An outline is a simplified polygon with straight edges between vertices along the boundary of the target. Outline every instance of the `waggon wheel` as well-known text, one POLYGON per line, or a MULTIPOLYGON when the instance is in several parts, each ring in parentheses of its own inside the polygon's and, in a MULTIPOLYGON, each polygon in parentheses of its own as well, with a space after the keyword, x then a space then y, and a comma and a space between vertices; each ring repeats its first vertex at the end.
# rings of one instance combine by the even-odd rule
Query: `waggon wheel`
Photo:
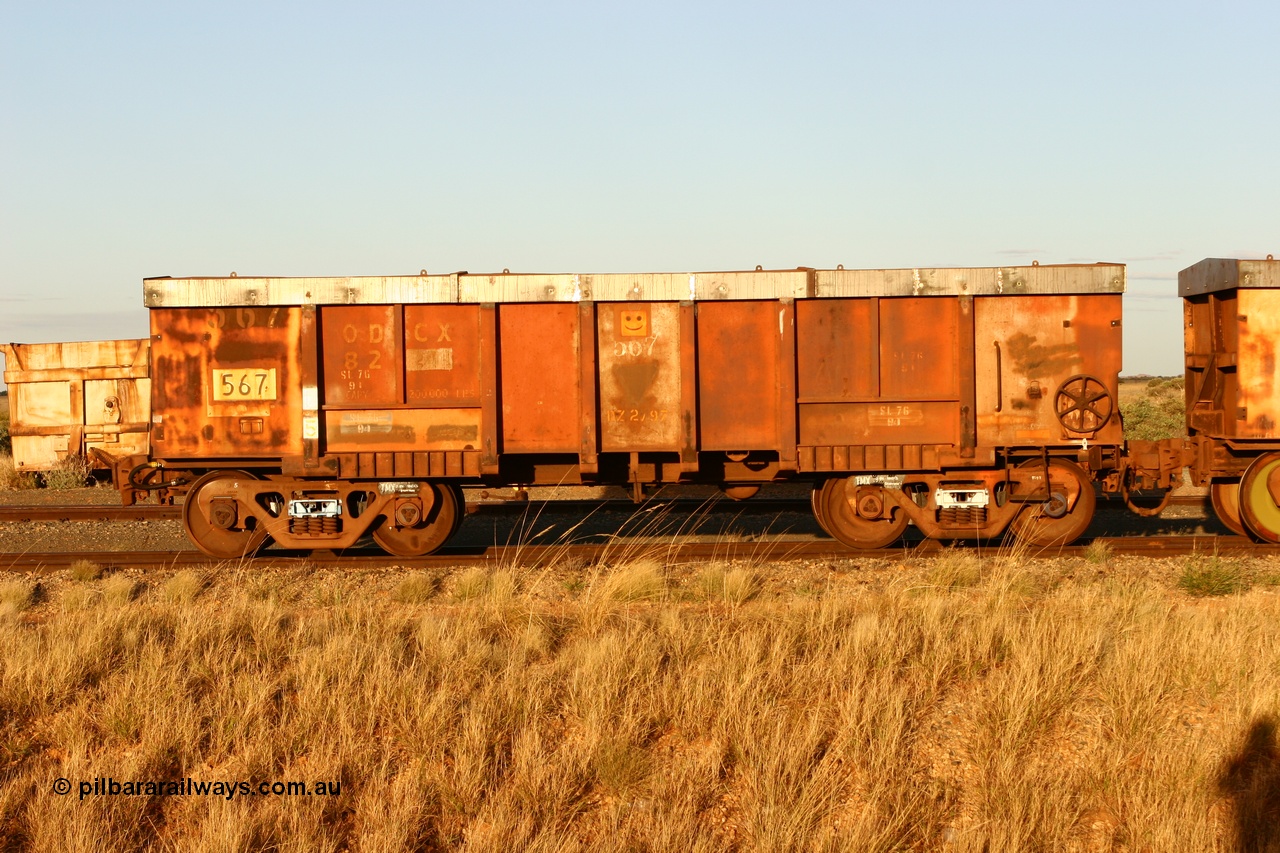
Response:
POLYGON ((441 484, 443 488, 447 488, 453 491, 456 504, 455 520, 450 531, 449 538, 456 534, 462 525, 466 514, 466 506, 465 497, 461 487, 452 483, 447 484, 441 484))
MULTIPOLYGON (((182 512, 183 524, 189 538, 198 549, 209 556, 221 559, 235 559, 253 555, 264 543, 267 537, 267 529, 255 526, 247 529, 226 528, 216 522, 207 501, 201 507, 201 492, 212 482, 229 479, 256 480, 256 476, 241 470, 219 470, 205 474, 194 481, 187 493, 182 512)), ((254 524, 256 519, 249 519, 248 524, 254 524)))
POLYGON ((376 543, 391 555, 403 557, 425 556, 440 548, 454 533, 461 521, 463 502, 461 491, 456 485, 450 484, 429 483, 424 485, 432 489, 434 494, 433 505, 424 518, 414 527, 393 527, 386 518, 373 530, 372 535, 376 543))
POLYGON ((820 527, 826 534, 832 538, 836 538, 824 517, 822 506, 822 485, 815 485, 811 493, 811 506, 814 517, 820 527))
MULTIPOLYGON (((1068 460, 1052 459, 1048 461, 1050 498, 1044 502, 1027 504, 1012 521, 1011 528, 1018 539, 1032 546, 1063 546, 1074 542, 1087 529, 1093 518, 1096 506, 1096 497, 1093 486, 1083 469, 1068 460), (1078 486, 1079 494, 1074 506, 1068 509, 1068 486, 1073 483, 1078 486)), ((1039 466, 1040 462, 1036 460, 1025 464, 1039 466)))
POLYGON ((1248 537, 1248 533, 1241 517, 1240 502, 1240 482, 1219 483, 1215 482, 1210 485, 1210 500, 1215 513, 1222 524, 1235 534, 1248 537))
POLYGON ((891 519, 867 519, 858 515, 846 496, 846 479, 835 478, 827 481, 823 486, 818 501, 822 511, 816 515, 827 531, 840 542, 857 549, 875 549, 885 547, 898 539, 906 529, 908 522, 905 512, 899 507, 891 507, 891 519))
POLYGON ((1272 453, 1261 456, 1252 462, 1246 470, 1240 482, 1238 497, 1240 517, 1247 530, 1265 542, 1280 543, 1280 509, 1272 495, 1268 480, 1273 476, 1280 478, 1280 454, 1272 453))

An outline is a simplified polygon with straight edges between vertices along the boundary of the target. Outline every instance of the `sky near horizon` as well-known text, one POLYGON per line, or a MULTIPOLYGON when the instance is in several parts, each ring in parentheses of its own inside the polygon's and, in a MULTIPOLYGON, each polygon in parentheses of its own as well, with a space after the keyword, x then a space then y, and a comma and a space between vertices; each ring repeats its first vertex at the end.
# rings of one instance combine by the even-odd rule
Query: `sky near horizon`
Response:
POLYGON ((0 338, 28 342, 145 336, 141 279, 163 275, 345 275, 469 271, 610 272, 812 267, 887 268, 1110 261, 1128 264, 1124 374, 1182 372, 1177 271, 1205 257, 1261 257, 1280 250, 1277 228, 1280 57, 1262 36, 1280 26, 1280 6, 1268 3, 816 3, 365 3, 25 3, 0 0, 0 338))

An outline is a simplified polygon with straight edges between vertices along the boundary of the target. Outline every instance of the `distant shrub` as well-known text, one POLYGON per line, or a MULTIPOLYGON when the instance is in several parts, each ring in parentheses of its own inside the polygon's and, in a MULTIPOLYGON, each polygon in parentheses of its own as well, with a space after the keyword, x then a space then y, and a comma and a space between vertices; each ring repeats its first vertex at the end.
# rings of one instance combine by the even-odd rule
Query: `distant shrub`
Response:
POLYGON ((70 455, 58 461, 55 466, 45 473, 44 478, 46 487, 55 490, 75 489, 83 487, 87 484, 90 471, 90 466, 85 458, 77 455, 70 455))
POLYGON ((12 454, 12 442, 10 434, 10 418, 7 412, 0 414, 0 454, 12 454))
POLYGON ((1185 404, 1183 394, 1184 381, 1182 377, 1154 378, 1147 382, 1146 395, 1120 407, 1127 438, 1139 440, 1158 440, 1177 437, 1185 434, 1185 404))

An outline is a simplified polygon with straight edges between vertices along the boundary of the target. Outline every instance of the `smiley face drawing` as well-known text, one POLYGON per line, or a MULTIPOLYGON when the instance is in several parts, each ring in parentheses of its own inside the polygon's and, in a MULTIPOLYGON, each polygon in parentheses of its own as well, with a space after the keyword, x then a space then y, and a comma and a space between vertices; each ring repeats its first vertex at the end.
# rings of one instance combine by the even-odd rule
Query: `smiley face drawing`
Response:
POLYGON ((624 308, 619 310, 619 326, 622 336, 633 337, 647 337, 649 333, 649 313, 647 308, 624 308))

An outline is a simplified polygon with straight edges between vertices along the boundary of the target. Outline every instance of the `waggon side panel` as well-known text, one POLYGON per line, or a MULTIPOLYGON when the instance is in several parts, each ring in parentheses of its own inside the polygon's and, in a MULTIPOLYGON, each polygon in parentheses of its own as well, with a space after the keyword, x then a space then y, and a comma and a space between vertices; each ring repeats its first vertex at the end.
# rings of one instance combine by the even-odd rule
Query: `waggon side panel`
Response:
POLYGON ((794 391, 789 405, 780 400, 788 386, 793 387, 794 374, 785 380, 780 369, 785 363, 783 344, 795 340, 789 326, 792 309, 778 300, 703 302, 697 306, 697 362, 699 446, 702 451, 790 451, 784 445, 781 420, 793 421, 794 391))
POLYGON ((206 458, 274 458, 302 452, 301 418, 302 396, 300 365, 300 309, 278 307, 209 309, 199 308, 151 310, 152 356, 153 455, 163 459, 206 458))
POLYGON ((1226 313, 1220 311, 1221 321, 1225 323, 1235 320, 1238 347, 1235 373, 1238 384, 1238 398, 1233 411, 1229 409, 1225 417, 1226 433, 1240 438, 1271 439, 1280 436, 1280 374, 1277 369, 1280 352, 1280 289, 1245 289, 1236 290, 1236 314, 1232 317, 1222 316, 1226 313))
MULTIPOLYGON (((582 449, 582 338, 579 307, 574 304, 551 303, 547 304, 505 304, 498 306, 502 453, 580 453, 582 449)), ((594 345, 594 334, 587 338, 594 345)))
POLYGON ((802 449, 802 468, 822 470, 898 466, 919 467, 924 464, 923 446, 959 445, 961 392, 958 353, 961 333, 959 304, 957 299, 871 298, 804 301, 797 304, 797 356, 799 388, 799 443, 802 449), (864 451, 850 452, 849 447, 874 446, 869 459, 864 451))
POLYGON ((669 302, 600 303, 596 307, 598 343, 598 377, 600 401, 600 450, 604 452, 681 451, 684 445, 684 399, 683 350, 693 342, 683 342, 681 304, 669 302))
POLYGON ((404 383, 403 308, 391 305, 354 305, 350 306, 325 306, 318 309, 326 406, 348 406, 366 408, 398 405, 404 402, 404 383))
POLYGON ((11 413, 10 429, 15 467, 19 470, 48 470, 62 458, 99 449, 115 457, 147 454, 150 413, 150 384, 148 376, 149 340, 130 339, 66 343, 0 345, 5 355, 5 382, 9 386, 11 413))
MULTIPOLYGON (((584 474, 594 470, 597 453, 679 452, 683 471, 693 470, 697 451, 773 451, 786 471, 798 446, 805 470, 840 470, 840 452, 849 468, 930 467, 945 448, 972 459, 974 443, 974 295, 988 294, 996 300, 1062 293, 1108 296, 1123 291, 1123 266, 1099 264, 965 269, 859 270, 765 270, 709 273, 428 275, 391 277, 147 279, 143 288, 154 313, 187 310, 233 318, 264 312, 311 312, 318 333, 310 338, 311 379, 291 376, 288 394, 307 381, 321 390, 294 427, 316 435, 307 454, 481 453, 466 470, 497 474, 499 454, 576 454, 584 474), (659 336, 623 341, 619 311, 645 314, 659 336), (806 465, 826 453, 829 465, 806 465), (184 303, 218 308, 165 308, 184 303)), ((214 446, 207 437, 190 455, 290 456, 297 445, 255 442, 251 452, 238 439, 214 446)), ((255 430, 245 403, 235 398, 238 428, 255 430)), ((387 468, 374 459, 372 470, 402 470, 399 461, 387 468)))
MULTIPOLYGON (((320 306, 322 335, 324 452, 343 454, 430 453, 480 450, 483 425, 479 305, 320 306)), ((416 462, 401 460, 391 466, 393 471, 412 470, 416 462)))
POLYGON ((1121 296, 1094 294, 1062 296, 1042 295, 976 299, 975 348, 979 444, 1005 446, 1055 444, 1065 441, 1118 442, 1122 440, 1116 405, 1121 357, 1121 296), (1109 409, 1112 417, 1100 430, 1073 434, 1060 423, 1055 408, 1057 391, 1067 379, 1080 374, 1096 378, 1112 399, 1095 405, 1109 409))
POLYGON ((478 305, 407 305, 404 309, 405 363, 406 371, 406 403, 419 407, 480 407, 482 398, 481 359, 480 346, 481 312, 478 305))

